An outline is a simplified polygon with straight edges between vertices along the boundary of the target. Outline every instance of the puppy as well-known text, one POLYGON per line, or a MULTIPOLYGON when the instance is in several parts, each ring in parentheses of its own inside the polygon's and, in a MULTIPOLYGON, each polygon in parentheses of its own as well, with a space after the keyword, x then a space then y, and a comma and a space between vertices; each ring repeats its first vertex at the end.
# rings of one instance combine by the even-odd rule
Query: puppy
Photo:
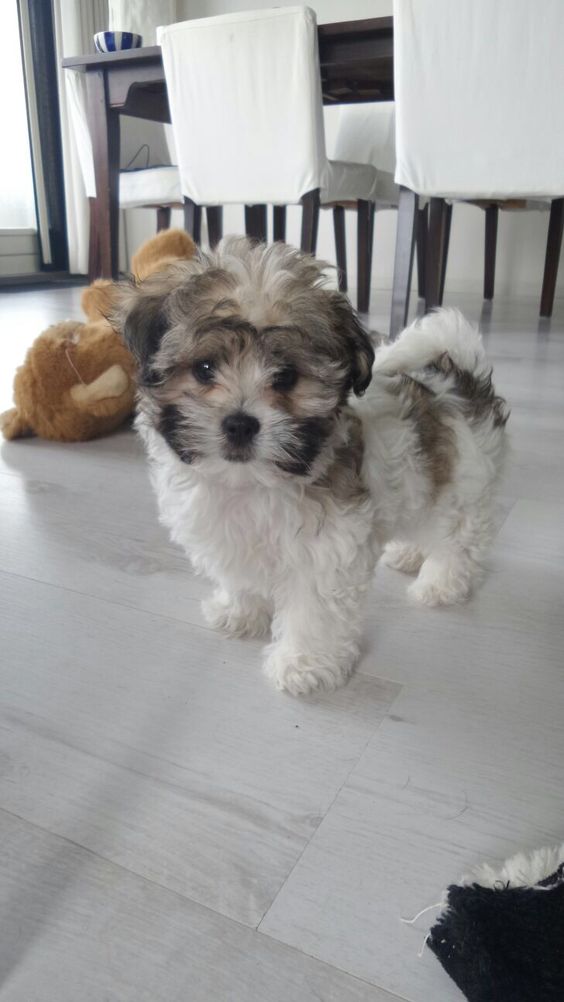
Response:
POLYGON ((494 392, 480 337, 458 312, 444 309, 414 324, 394 343, 375 351, 345 296, 327 288, 321 264, 284 244, 256 245, 243 238, 225 238, 213 254, 201 254, 137 285, 124 285, 115 322, 138 361, 138 428, 147 450, 162 521, 189 556, 195 569, 211 578, 216 588, 203 609, 208 624, 233 636, 271 636, 265 655, 265 672, 278 688, 297 694, 338 686, 348 677, 358 659, 363 597, 380 554, 391 567, 418 575, 409 590, 415 600, 431 605, 465 600, 491 538, 492 495, 504 448, 505 404, 494 392))

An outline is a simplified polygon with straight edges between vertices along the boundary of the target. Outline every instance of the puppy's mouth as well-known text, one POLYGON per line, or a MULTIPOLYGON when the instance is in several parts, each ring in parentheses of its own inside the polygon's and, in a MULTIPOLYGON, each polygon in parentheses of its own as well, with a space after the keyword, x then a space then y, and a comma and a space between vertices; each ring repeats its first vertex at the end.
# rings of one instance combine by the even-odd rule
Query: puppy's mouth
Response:
POLYGON ((223 454, 226 461, 236 463, 245 463, 254 458, 254 451, 253 447, 249 445, 243 446, 225 446, 223 454))

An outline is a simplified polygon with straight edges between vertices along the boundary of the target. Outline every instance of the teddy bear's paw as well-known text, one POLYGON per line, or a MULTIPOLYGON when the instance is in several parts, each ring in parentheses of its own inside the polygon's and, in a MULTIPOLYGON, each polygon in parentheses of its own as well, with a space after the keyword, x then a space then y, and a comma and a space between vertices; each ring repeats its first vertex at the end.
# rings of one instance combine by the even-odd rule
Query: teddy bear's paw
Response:
POLYGON ((33 429, 29 426, 20 413, 15 407, 0 414, 0 429, 7 440, 10 440, 33 435, 33 429))

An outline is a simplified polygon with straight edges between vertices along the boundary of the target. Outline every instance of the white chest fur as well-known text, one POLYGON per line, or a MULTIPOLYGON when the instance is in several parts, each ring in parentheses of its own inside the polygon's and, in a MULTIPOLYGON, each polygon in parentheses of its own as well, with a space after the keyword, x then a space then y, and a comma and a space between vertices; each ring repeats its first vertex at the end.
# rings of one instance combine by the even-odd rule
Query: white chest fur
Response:
POLYGON ((329 491, 313 493, 293 478, 272 481, 253 475, 246 465, 229 467, 224 462, 217 469, 209 468, 205 474, 181 462, 152 428, 139 421, 138 425, 147 447, 151 463, 151 477, 157 495, 161 520, 169 530, 173 540, 183 547, 196 570, 231 588, 248 590, 268 598, 290 578, 327 573, 327 565, 338 559, 345 568, 354 560, 359 548, 369 548, 373 521, 371 501, 367 498, 355 505, 339 503, 329 491))

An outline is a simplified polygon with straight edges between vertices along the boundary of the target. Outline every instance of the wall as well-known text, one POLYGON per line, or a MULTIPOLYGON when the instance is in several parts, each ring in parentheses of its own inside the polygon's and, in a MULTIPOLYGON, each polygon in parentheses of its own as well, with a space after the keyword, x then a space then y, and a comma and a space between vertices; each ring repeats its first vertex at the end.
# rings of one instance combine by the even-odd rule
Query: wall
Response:
MULTIPOLYGON (((540 296, 548 220, 548 212, 500 212, 496 284, 496 295, 525 293, 540 296)), ((476 207, 459 204, 454 208, 447 278, 447 293, 472 291, 480 294, 482 286, 484 244, 484 213, 476 207)), ((392 281, 396 215, 395 211, 384 211, 376 215, 373 269, 373 288, 390 289, 392 281)), ((392 14, 392 0, 310 0, 320 23, 392 14)), ((178 19, 188 19, 232 11, 275 5, 273 0, 178 0, 178 19)), ((318 251, 318 256, 335 262, 331 212, 321 212, 318 251)), ((356 246, 355 215, 351 210, 347 215, 347 237, 350 286, 354 287, 356 268, 356 246)), ((154 226, 154 217, 141 221, 144 212, 128 213, 129 238, 128 246, 134 248, 139 236, 144 237, 147 225, 154 226)), ((243 212, 239 207, 227 207, 225 211, 225 232, 243 232, 243 212)), ((330 157, 336 128, 337 108, 326 111, 327 150, 330 157)), ((299 209, 290 208, 288 240, 297 242, 299 238, 299 209)), ((564 267, 561 267, 557 293, 564 294, 564 267)), ((292 6, 296 0, 276 0, 275 6, 292 6)), ((176 218, 181 226, 180 213, 176 218)))
MULTIPOLYGON (((384 16, 392 13, 392 0, 310 0, 306 5, 315 10, 319 23, 384 16)), ((294 0, 246 0, 177 0, 178 19, 191 19, 240 10, 295 6, 300 5, 294 0)))
POLYGON ((36 274, 40 269, 39 240, 37 231, 23 228, 11 229, 3 228, 0 232, 0 277, 27 275, 36 274))

